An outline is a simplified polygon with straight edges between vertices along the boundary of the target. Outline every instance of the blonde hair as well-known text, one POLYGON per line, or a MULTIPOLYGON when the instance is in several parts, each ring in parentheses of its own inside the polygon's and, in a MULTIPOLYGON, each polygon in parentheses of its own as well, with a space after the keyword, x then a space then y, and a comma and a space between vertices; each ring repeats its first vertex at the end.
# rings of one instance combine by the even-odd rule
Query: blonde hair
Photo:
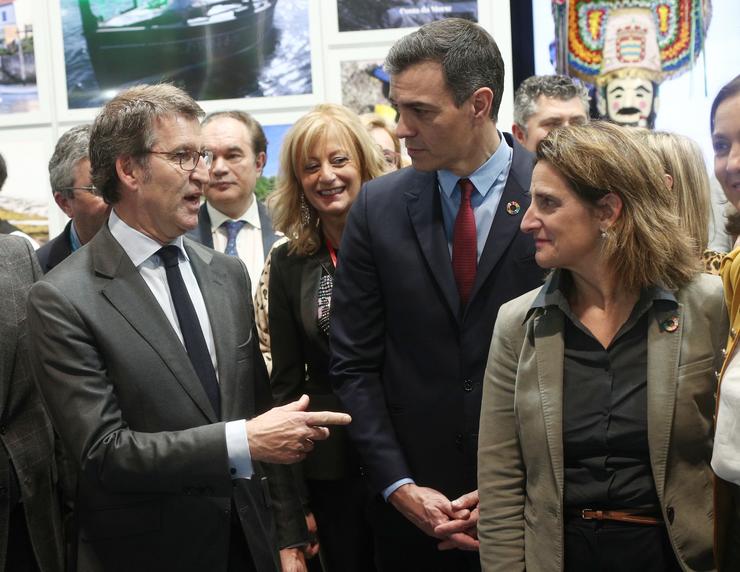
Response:
POLYGON ((690 239, 681 229, 674 205, 674 196, 663 180, 663 167, 656 154, 650 151, 631 130, 602 121, 595 121, 586 125, 557 128, 538 144, 536 155, 539 161, 545 161, 561 173, 577 196, 587 204, 596 207, 601 199, 610 193, 618 194, 623 204, 621 214, 603 240, 603 253, 610 262, 615 275, 628 290, 637 290, 654 285, 676 289, 691 280, 699 270, 699 262, 690 239))
POLYGON ((381 153, 356 114, 347 108, 337 104, 321 104, 300 118, 287 133, 283 141, 280 154, 280 163, 276 188, 268 199, 275 229, 285 234, 290 240, 288 248, 291 254, 310 255, 318 250, 322 241, 320 217, 308 201, 304 201, 310 215, 308 224, 304 224, 301 215, 301 199, 303 192, 301 181, 302 167, 312 149, 326 140, 329 133, 336 134, 352 162, 358 170, 363 183, 384 173, 384 161, 381 153))
POLYGON ((694 242, 694 249, 697 256, 701 256, 708 244, 709 220, 711 213, 711 197, 710 184, 701 150, 696 142, 687 137, 673 133, 639 130, 644 142, 661 160, 664 172, 673 179, 672 190, 680 225, 694 242))
POLYGON ((401 143, 399 138, 396 134, 395 127, 388 121, 381 116, 375 113, 367 113, 360 116, 360 118, 363 124, 370 133, 375 129, 380 129, 386 132, 390 137, 393 142, 393 149, 397 154, 395 162, 397 170, 402 167, 401 150, 401 143))

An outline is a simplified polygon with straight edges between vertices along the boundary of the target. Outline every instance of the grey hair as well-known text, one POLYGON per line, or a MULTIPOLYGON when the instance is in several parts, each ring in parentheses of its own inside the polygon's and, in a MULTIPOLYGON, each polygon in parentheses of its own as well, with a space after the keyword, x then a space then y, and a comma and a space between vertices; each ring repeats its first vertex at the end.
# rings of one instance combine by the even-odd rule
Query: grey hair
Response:
POLYGON ((401 73, 413 65, 428 61, 441 63, 447 86, 452 93, 455 103, 459 108, 478 88, 487 87, 493 91, 493 100, 491 108, 491 120, 497 121, 504 85, 504 63, 497 45, 491 35, 480 26, 467 20, 458 18, 447 18, 426 24, 414 32, 403 37, 391 47, 384 64, 385 70, 392 75, 401 73))
POLYGON ((542 76, 532 76, 524 80, 516 91, 514 101, 514 121, 526 134, 526 124, 532 115, 537 112, 537 99, 542 96, 565 101, 578 97, 583 107, 585 114, 589 116, 589 95, 588 90, 584 84, 578 80, 565 75, 546 75, 542 76))
POLYGON ((202 122, 202 127, 217 119, 226 118, 233 119, 243 124, 247 129, 251 137, 252 150, 255 157, 261 153, 266 153, 267 149, 267 139, 261 124, 249 113, 239 110, 229 110, 209 113, 202 122))
POLYGON ((73 196, 74 191, 68 189, 74 185, 74 171, 78 163, 82 160, 88 158, 88 151, 91 126, 86 124, 74 127, 63 134, 56 143, 55 149, 48 165, 51 188, 53 194, 60 193, 68 197, 73 196))
POLYGON ((93 122, 90 138, 89 153, 93 183, 107 204, 114 204, 120 199, 119 180, 116 170, 116 160, 120 157, 129 157, 144 165, 148 164, 144 155, 154 144, 154 125, 156 120, 178 116, 191 120, 199 121, 204 112, 194 99, 181 89, 169 84, 135 86, 120 93, 105 105, 93 122))

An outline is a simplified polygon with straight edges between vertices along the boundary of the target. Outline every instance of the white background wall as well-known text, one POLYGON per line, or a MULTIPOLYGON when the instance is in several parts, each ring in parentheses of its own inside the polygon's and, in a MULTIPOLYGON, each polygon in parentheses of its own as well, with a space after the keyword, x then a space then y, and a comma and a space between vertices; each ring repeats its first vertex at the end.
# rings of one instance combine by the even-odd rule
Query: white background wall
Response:
MULTIPOLYGON (((64 214, 57 208, 51 197, 47 167, 55 142, 62 133, 76 124, 92 121, 97 109, 68 110, 66 100, 66 80, 59 0, 26 0, 30 5, 33 23, 39 100, 39 110, 32 113, 0 116, 0 151, 8 163, 9 178, 2 192, 3 197, 16 197, 48 206, 50 235, 54 236, 60 232, 66 222, 64 214)), ((338 33, 336 0, 306 0, 309 5, 309 20, 312 57, 313 94, 307 95, 266 98, 252 98, 201 102, 207 112, 228 108, 245 109, 265 124, 291 123, 314 105, 324 101, 341 102, 340 61, 367 59, 368 55, 382 57, 395 40, 412 30, 402 29, 338 33)), ((507 71, 506 84, 500 115, 500 125, 507 130, 512 122, 511 38, 509 0, 478 0, 479 23, 493 35, 500 47, 507 71)))

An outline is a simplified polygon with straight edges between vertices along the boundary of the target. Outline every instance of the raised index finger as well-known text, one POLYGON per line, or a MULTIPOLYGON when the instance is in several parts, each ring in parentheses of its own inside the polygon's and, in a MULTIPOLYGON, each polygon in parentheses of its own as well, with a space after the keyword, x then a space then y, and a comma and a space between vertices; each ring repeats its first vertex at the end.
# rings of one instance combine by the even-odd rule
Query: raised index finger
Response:
POLYGON ((348 414, 328 411, 320 411, 318 412, 308 412, 306 415, 306 424, 310 426, 342 425, 347 425, 351 422, 351 418, 348 414))

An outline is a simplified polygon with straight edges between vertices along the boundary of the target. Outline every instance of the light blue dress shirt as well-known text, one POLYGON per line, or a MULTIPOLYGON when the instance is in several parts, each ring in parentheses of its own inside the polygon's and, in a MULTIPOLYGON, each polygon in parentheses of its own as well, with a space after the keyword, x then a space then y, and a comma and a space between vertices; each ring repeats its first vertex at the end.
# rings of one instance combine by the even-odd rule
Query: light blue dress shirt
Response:
MULTIPOLYGON (((485 246, 501 198, 503 194, 510 169, 513 152, 499 131, 501 142, 491 157, 468 177, 474 185, 476 190, 471 196, 471 205, 473 209, 476 225, 477 247, 477 256, 479 260, 485 246)), ((438 177, 444 227, 451 255, 455 220, 459 209, 461 198, 461 192, 458 182, 460 177, 449 171, 439 170, 438 177)))
MULTIPOLYGON (((108 223, 111 233, 121 246, 137 269, 159 304, 178 337, 184 346, 184 341, 171 296, 164 266, 160 258, 156 253, 163 245, 131 227, 116 215, 115 208, 111 211, 108 223)), ((199 320, 217 377, 218 371, 214 338, 204 300, 183 245, 183 239, 182 235, 170 243, 179 248, 179 268, 183 279, 199 320)), ((245 420, 241 419, 225 423, 225 435, 230 468, 231 478, 250 478, 254 472, 248 443, 245 420)))
POLYGON ((69 232, 70 236, 70 242, 71 252, 74 252, 79 249, 82 245, 77 232, 75 226, 74 222, 71 223, 69 232))
MULTIPOLYGON (((499 131, 500 143, 494 154, 468 177, 474 185, 476 190, 470 197, 476 224, 477 248, 477 259, 479 260, 492 227, 493 221, 507 181, 512 161, 513 151, 499 131)), ((461 192, 458 182, 460 177, 447 170, 437 171, 442 209, 444 228, 451 258, 454 226, 461 199, 461 192)), ((408 477, 397 480, 381 492, 385 500, 402 485, 415 482, 408 477)))

